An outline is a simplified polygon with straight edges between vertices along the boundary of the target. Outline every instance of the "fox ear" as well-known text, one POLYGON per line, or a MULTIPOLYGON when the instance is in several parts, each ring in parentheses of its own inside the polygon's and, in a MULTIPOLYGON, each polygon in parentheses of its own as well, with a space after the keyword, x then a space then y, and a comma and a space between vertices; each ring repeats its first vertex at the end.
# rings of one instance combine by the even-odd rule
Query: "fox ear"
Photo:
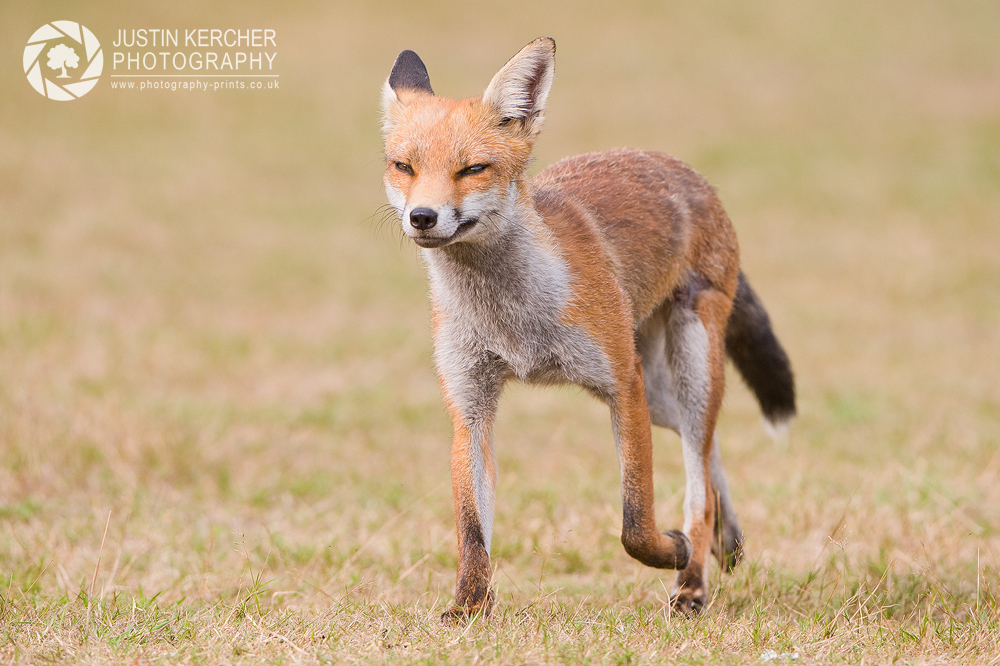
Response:
POLYGON ((506 63, 502 69, 494 76, 483 96, 483 102, 496 110, 504 124, 516 121, 532 138, 539 133, 542 126, 547 98, 553 82, 554 68, 555 42, 551 37, 542 37, 531 42, 506 63))
POLYGON ((432 95, 434 94, 426 67, 418 55, 413 50, 404 50, 398 55, 387 81, 389 87, 397 94, 404 90, 422 91, 432 95))
POLYGON ((413 50, 404 50, 398 55, 388 78, 383 87, 382 100, 383 127, 386 132, 391 130, 394 114, 399 105, 405 102, 405 97, 414 92, 434 95, 426 67, 418 55, 413 50))

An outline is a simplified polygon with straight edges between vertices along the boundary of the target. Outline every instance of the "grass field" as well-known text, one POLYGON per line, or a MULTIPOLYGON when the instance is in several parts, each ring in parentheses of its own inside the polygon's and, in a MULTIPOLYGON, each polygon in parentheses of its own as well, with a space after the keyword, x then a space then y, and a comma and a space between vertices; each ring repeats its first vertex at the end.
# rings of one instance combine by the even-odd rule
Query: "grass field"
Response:
MULTIPOLYGON (((34 3, 3 10, 0 92, 0 659, 8 663, 909 663, 1000 663, 1000 42, 1000 5, 994 2, 662 3, 436 3, 376 7, 361 3, 195 3, 135 4, 34 3), (576 152, 622 146, 664 150, 688 162, 716 185, 740 236, 744 267, 764 300, 797 372, 800 413, 785 444, 768 440, 752 398, 733 373, 719 427, 724 457, 747 542, 744 562, 731 577, 712 569, 713 604, 696 620, 670 615, 666 602, 673 574, 641 567, 622 550, 617 461, 606 408, 574 389, 508 388, 496 437, 501 471, 493 554, 499 603, 492 618, 449 629, 436 620, 453 595, 456 550, 448 467, 451 427, 433 375, 426 280, 415 249, 375 213, 384 202, 377 99, 396 52, 412 47, 423 56, 439 94, 477 95, 510 54, 543 33, 558 41, 557 72, 535 169, 576 152), (107 78, 79 102, 51 103, 29 88, 20 70, 22 44, 39 25, 62 18, 81 21, 110 43, 119 28, 263 27, 276 29, 280 91, 113 91, 107 78)), ((684 474, 676 436, 655 432, 658 524, 679 527, 684 474)))

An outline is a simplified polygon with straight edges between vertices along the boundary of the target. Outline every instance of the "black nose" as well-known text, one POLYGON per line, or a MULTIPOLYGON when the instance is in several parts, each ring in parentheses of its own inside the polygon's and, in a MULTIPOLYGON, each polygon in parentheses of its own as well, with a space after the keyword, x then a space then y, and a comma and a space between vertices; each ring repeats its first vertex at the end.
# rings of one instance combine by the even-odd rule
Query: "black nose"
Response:
POLYGON ((425 230, 435 226, 437 219, 437 212, 428 208, 416 208, 410 212, 410 225, 419 230, 425 230))

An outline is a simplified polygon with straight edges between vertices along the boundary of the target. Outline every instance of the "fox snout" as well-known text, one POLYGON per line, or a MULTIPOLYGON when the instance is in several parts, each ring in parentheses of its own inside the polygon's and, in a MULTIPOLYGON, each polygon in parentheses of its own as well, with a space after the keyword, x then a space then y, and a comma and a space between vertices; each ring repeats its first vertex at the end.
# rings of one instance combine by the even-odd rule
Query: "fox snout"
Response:
POLYGON ((478 223, 478 217, 464 217, 460 211, 447 206, 441 206, 436 209, 428 206, 417 206, 408 210, 404 209, 402 216, 404 233, 415 242, 418 246, 426 248, 439 248, 465 238, 467 234, 478 223))
POLYGON ((430 208, 423 207, 416 208, 410 212, 409 221, 411 226, 416 229, 422 231, 429 229, 435 226, 437 222, 437 212, 430 208))

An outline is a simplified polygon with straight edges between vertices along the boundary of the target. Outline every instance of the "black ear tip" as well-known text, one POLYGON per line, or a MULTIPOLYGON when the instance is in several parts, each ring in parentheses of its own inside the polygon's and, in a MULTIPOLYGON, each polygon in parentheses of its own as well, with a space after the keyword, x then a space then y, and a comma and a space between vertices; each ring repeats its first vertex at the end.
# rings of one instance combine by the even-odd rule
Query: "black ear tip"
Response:
POLYGON ((395 90, 403 89, 420 90, 433 94, 428 74, 425 65, 417 54, 411 50, 403 50, 397 57, 389 77, 389 86, 395 90))
POLYGON ((424 67, 423 63, 417 53, 412 50, 407 49, 400 52, 395 61, 394 68, 398 66, 411 66, 416 65, 420 67, 424 67))

